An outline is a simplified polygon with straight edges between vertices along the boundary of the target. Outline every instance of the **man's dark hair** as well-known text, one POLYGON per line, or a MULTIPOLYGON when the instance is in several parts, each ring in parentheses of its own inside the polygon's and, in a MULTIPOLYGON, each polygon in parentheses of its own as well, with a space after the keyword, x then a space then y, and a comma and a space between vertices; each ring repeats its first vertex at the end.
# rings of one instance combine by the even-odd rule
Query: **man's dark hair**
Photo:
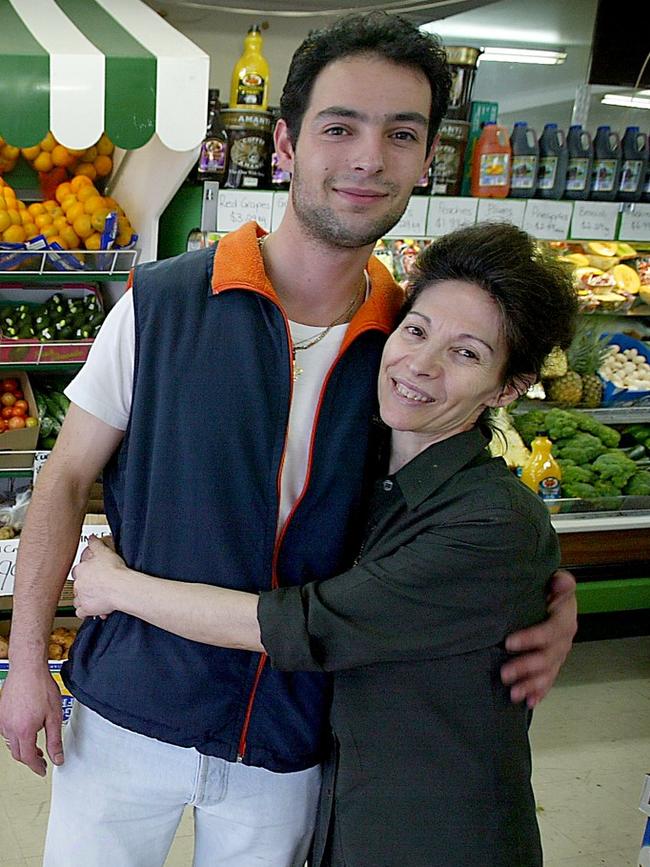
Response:
POLYGON ((512 225, 504 223, 482 223, 457 230, 436 240, 419 255, 409 281, 406 301, 401 311, 400 320, 405 317, 422 291, 434 284, 449 280, 457 280, 475 284, 484 290, 498 306, 507 347, 507 360, 503 378, 504 384, 512 384, 521 392, 526 390, 525 376, 532 374, 538 377, 545 358, 555 346, 567 348, 575 332, 578 302, 569 270, 540 247, 531 236, 512 225))
MULTIPOLYGON (((422 32, 404 18, 380 12, 373 12, 365 15, 348 16, 338 20, 330 27, 310 33, 293 55, 281 99, 281 116, 286 122, 291 142, 295 146, 314 83, 319 73, 330 63, 350 56, 367 55, 381 58, 421 72, 427 79, 431 88, 431 102, 427 135, 427 154, 448 106, 451 78, 444 49, 436 36, 422 32)), ((377 87, 381 89, 381 82, 377 82, 377 87)))

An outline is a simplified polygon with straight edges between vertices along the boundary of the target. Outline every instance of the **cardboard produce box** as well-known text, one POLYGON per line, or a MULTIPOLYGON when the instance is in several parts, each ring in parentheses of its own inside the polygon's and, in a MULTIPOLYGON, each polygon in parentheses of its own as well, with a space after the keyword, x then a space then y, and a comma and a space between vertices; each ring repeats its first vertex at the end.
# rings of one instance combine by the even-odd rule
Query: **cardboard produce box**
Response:
MULTIPOLYGON (((0 433, 0 469, 30 469, 34 461, 34 453, 38 440, 40 423, 33 427, 14 430, 8 430, 0 433)), ((2 378, 14 378, 18 380, 29 408, 29 415, 38 419, 38 412, 33 392, 27 375, 23 370, 10 370, 2 371, 2 378)))

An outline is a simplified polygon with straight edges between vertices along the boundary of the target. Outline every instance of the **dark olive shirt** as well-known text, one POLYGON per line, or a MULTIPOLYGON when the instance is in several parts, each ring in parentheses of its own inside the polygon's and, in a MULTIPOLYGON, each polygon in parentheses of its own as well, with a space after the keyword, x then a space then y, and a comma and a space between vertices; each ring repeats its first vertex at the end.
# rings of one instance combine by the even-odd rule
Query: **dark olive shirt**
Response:
POLYGON ((375 486, 365 542, 357 565, 342 575, 323 581, 261 594, 258 610, 263 642, 275 667, 288 670, 322 670, 335 672, 331 722, 334 735, 333 760, 324 786, 313 863, 365 867, 537 867, 542 862, 530 778, 527 708, 512 704, 498 672, 506 656, 502 643, 510 632, 545 618, 545 583, 559 564, 559 547, 546 507, 511 474, 503 461, 487 455, 488 432, 477 427, 429 447, 395 474, 381 478, 375 486))

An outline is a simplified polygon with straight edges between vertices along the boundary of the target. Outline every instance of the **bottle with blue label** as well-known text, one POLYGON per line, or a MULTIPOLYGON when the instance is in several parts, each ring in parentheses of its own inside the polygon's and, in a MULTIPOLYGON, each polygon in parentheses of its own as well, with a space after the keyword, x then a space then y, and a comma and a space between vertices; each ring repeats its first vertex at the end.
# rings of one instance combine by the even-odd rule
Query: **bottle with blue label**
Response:
POLYGON ((510 138, 512 152, 510 189, 509 196, 513 198, 528 198, 533 196, 536 187, 539 153, 536 132, 524 122, 515 122, 510 138))
POLYGON ((638 126, 628 126, 621 142, 621 154, 622 160, 617 197, 619 201, 637 202, 641 200, 648 163, 648 138, 646 134, 641 132, 638 126))
POLYGON ((618 133, 612 131, 609 126, 604 125, 598 127, 594 142, 594 154, 590 198, 597 201, 615 201, 618 193, 621 161, 621 152, 620 139, 618 133))
POLYGON ((549 199, 561 199, 565 189, 568 159, 568 152, 564 132, 554 123, 547 123, 539 140, 539 160, 537 182, 535 197, 549 199))
POLYGON ((585 200, 589 198, 593 157, 593 145, 590 133, 579 125, 571 125, 567 137, 568 160, 564 198, 572 200, 585 200))
POLYGON ((562 473, 559 465, 552 454, 552 442, 543 432, 539 431, 531 443, 531 455, 522 469, 521 481, 535 493, 545 500, 559 499, 561 495, 561 483, 562 473))

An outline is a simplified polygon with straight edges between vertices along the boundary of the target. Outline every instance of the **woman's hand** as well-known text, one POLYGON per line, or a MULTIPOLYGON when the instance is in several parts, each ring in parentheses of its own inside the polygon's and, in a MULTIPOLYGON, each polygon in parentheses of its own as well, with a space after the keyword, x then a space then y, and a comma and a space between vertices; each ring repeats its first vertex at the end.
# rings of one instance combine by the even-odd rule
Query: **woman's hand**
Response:
POLYGON ((89 539, 88 545, 83 551, 80 563, 71 571, 74 579, 73 597, 77 616, 81 618, 96 616, 104 618, 118 607, 119 589, 129 571, 121 557, 115 552, 112 537, 99 538, 93 535, 89 539))

